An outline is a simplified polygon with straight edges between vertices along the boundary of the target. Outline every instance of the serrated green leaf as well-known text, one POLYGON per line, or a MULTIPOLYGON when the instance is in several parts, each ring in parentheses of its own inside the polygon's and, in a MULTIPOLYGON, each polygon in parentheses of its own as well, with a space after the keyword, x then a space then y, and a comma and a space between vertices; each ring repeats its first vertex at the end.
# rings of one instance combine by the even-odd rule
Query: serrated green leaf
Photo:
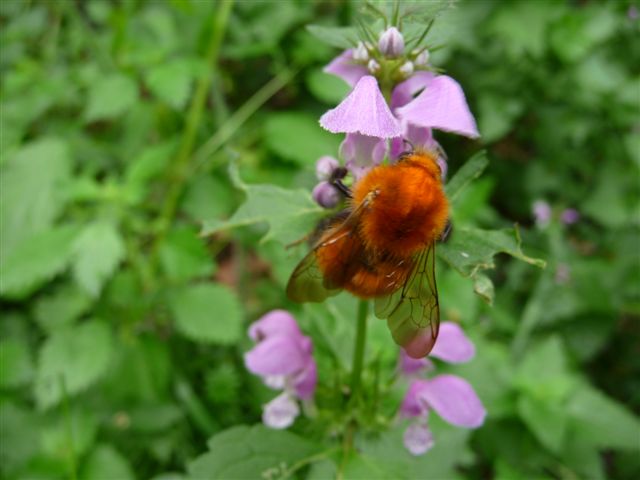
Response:
POLYGON ((83 466, 80 476, 82 480, 112 479, 125 480, 135 480, 136 477, 126 457, 110 445, 103 444, 98 446, 89 456, 83 466))
POLYGON ((103 375, 108 368, 112 353, 112 335, 108 326, 102 322, 90 321, 79 326, 70 328, 54 333, 42 346, 39 353, 35 389, 35 397, 39 408, 46 409, 58 403, 63 397, 64 390, 69 396, 74 395, 86 389, 103 375))
POLYGON ((299 165, 311 168, 319 158, 325 155, 333 155, 337 154, 341 138, 321 128, 316 116, 303 112, 294 111, 271 114, 267 119, 264 126, 264 138, 269 149, 283 158, 294 162, 299 165))
POLYGON ((275 240, 284 245, 294 242, 311 232, 319 220, 327 213, 313 201, 309 192, 301 189, 289 190, 271 185, 246 185, 240 181, 236 167, 231 165, 230 174, 236 185, 246 193, 246 200, 227 221, 222 221, 215 219, 204 221, 201 235, 210 235, 217 232, 243 226, 266 223, 269 229, 260 242, 265 242, 271 239, 275 240))
POLYGON ((114 118, 124 113, 135 104, 138 98, 138 89, 134 80, 127 76, 122 74, 116 73, 101 77, 91 85, 89 93, 88 103, 84 115, 85 119, 90 122, 100 120, 106 120, 114 118))
POLYGON ((441 258, 463 275, 467 277, 472 277, 481 270, 495 268, 493 257, 499 253, 505 253, 515 258, 544 269, 546 264, 543 260, 529 257, 524 254, 521 249, 521 242, 517 228, 497 230, 485 230, 467 227, 459 227, 454 229, 450 239, 446 243, 439 245, 437 250, 441 258))
POLYGON ((33 364, 27 344, 21 341, 12 339, 7 339, 0 342, 0 388, 4 389, 20 387, 30 382, 33 375, 33 364))
POLYGON ((64 270, 68 266, 71 259, 73 243, 77 233, 77 228, 70 226, 60 226, 37 234, 22 243, 11 252, 4 263, 0 264, 0 292, 2 296, 14 298, 26 296, 34 291, 47 281, 64 270))
POLYGON ((566 410, 572 421, 571 430, 583 441, 602 448, 613 448, 637 451, 640 446, 640 419, 623 405, 599 391, 590 385, 583 382, 570 397, 566 410))
POLYGON ((152 92, 160 99, 169 105, 177 109, 183 109, 188 99, 192 82, 194 78, 194 74, 192 66, 186 60, 177 60, 167 63, 163 63, 150 69, 146 77, 146 82, 152 92))
POLYGON ((488 159, 485 151, 483 150, 474 155, 462 166, 445 186, 445 191, 448 198, 451 203, 455 203, 455 201, 460 194, 468 184, 481 175, 488 165, 488 159))
POLYGON ((63 286, 50 295, 39 297, 33 311, 37 324, 44 330, 51 333, 72 323, 88 310, 91 305, 91 299, 88 295, 73 284, 69 284, 63 286))
POLYGON ((169 304, 175 319, 176 328, 188 338, 196 342, 230 344, 236 341, 241 337, 242 321, 242 308, 235 294, 222 285, 210 284, 200 284, 184 287, 174 292, 169 299, 169 304))
POLYGON ((94 297, 98 296, 105 282, 109 279, 124 256, 125 252, 125 246, 119 232, 113 223, 105 221, 96 221, 84 227, 76 239, 73 246, 74 257, 73 264, 73 273, 78 285, 94 297))
POLYGON ((67 144, 58 139, 50 138, 36 141, 25 146, 14 153, 0 168, 0 218, 2 218, 2 227, 0 231, 0 262, 4 262, 12 250, 34 234, 41 232, 52 226, 54 221, 65 207, 66 197, 62 187, 69 178, 71 167, 71 161, 67 144))
POLYGON ((315 445, 306 439, 288 431, 280 430, 272 430, 260 425, 251 427, 245 426, 236 426, 215 435, 208 442, 209 451, 195 459, 188 467, 189 474, 194 478, 215 478, 252 479, 263 478, 266 471, 284 474, 297 462, 311 455, 319 450, 315 445))
POLYGON ((182 282, 193 278, 209 276, 214 272, 214 266, 211 256, 208 252, 203 240, 197 236, 197 232, 193 229, 187 228, 182 228, 171 231, 164 240, 160 248, 159 253, 160 259, 163 269, 169 280, 177 282, 182 282))
POLYGON ((307 25, 307 31, 322 42, 335 47, 343 49, 347 49, 356 46, 358 39, 357 30, 353 27, 332 27, 317 25, 307 25))
POLYGON ((567 429, 567 415, 566 408, 561 403, 544 401, 540 399, 525 395, 522 395, 518 400, 517 408, 520 417, 542 445, 555 454, 560 454, 564 446, 567 429))

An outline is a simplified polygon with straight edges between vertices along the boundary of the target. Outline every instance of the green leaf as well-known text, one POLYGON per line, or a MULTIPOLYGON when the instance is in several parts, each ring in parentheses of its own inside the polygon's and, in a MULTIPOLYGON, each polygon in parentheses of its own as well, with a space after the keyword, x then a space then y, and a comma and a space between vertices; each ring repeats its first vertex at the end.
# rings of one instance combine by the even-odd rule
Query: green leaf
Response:
POLYGON ((63 398, 64 390, 69 395, 74 395, 86 389, 106 372, 112 355, 112 335, 108 326, 102 322, 90 321, 79 326, 70 328, 54 333, 44 344, 40 350, 39 355, 35 388, 35 397, 39 408, 46 409, 58 403, 63 398))
POLYGON ((34 291, 51 278, 65 270, 71 260, 73 243, 77 232, 76 227, 66 226, 61 226, 36 234, 16 247, 0 266, 0 295, 13 298, 26 296, 34 291))
POLYGON ((192 66, 186 60, 177 60, 166 63, 163 63, 152 68, 148 73, 146 77, 146 82, 153 94, 169 105, 179 110, 183 109, 188 99, 194 75, 192 66))
POLYGON ((242 308, 235 294, 222 285, 210 284, 199 284, 181 288, 174 292, 169 299, 170 307, 174 316, 177 329, 188 338, 196 342, 230 344, 235 343, 242 335, 242 308))
POLYGON ((318 39, 327 44, 342 49, 346 49, 354 47, 357 43, 359 38, 357 31, 354 27, 330 27, 318 25, 306 25, 307 31, 318 39))
POLYGON ((570 397, 566 410, 572 421, 571 428, 581 440, 602 448, 613 448, 637 451, 640 445, 640 419, 624 406, 586 383, 582 383, 570 397))
POLYGON ((179 228, 171 231, 164 240, 159 250, 160 260, 163 268, 169 280, 177 282, 182 282, 193 278, 210 276, 214 270, 214 265, 211 257, 202 239, 197 236, 197 232, 190 228, 179 228))
POLYGON ((313 69, 305 77, 307 87, 316 98, 328 104, 333 105, 340 103, 346 97, 350 90, 349 85, 342 79, 334 75, 323 72, 321 69, 313 69))
POLYGON ((466 162, 447 183, 445 187, 445 191, 448 198, 451 203, 455 203, 455 201, 468 184, 481 175, 488 165, 488 159, 485 151, 484 150, 477 153, 466 162))
POLYGON ((85 226, 78 236, 74 243, 73 274, 78 284, 94 297, 98 296, 105 282, 109 279, 124 256, 125 252, 125 246, 119 232, 113 223, 105 221, 96 221, 85 226))
POLYGON ((474 277, 474 292, 484 300, 488 304, 492 306, 495 295, 495 290, 494 285, 491 279, 485 275, 481 273, 477 273, 474 277))
POLYGON ((567 413, 565 407, 559 403, 551 401, 547 402, 540 399, 525 395, 519 397, 517 406, 519 415, 541 444, 555 454, 560 454, 564 446, 567 429, 567 413))
POLYGON ((85 119, 89 122, 100 120, 108 120, 119 116, 124 113, 135 104, 138 98, 138 89, 134 80, 123 74, 115 73, 100 78, 90 87, 88 102, 84 115, 85 119))
POLYGON ((227 217, 235 206, 233 190, 229 183, 218 176, 210 175, 203 175, 193 179, 189 184, 180 208, 189 215, 193 220, 200 220, 204 218, 210 219, 227 217))
POLYGON ((114 479, 123 480, 135 480, 136 477, 126 457, 110 445, 103 444, 96 447, 96 449, 90 454, 82 468, 80 476, 82 480, 114 479))
POLYGON ((40 445, 42 420, 30 409, 23 408, 11 401, 3 401, 0 405, 0 442, 3 446, 0 450, 0 461, 3 477, 8 474, 17 470, 38 452, 40 445), (9 444, 12 448, 3 448, 9 444))
POLYGON ((72 323, 88 310, 91 305, 91 298, 83 291, 73 284, 69 284, 61 287, 52 294, 45 296, 39 296, 34 308, 34 317, 40 327, 47 332, 51 333, 72 323))
POLYGON ((265 242, 273 239, 285 245, 296 241, 311 232, 319 220, 326 215, 325 211, 314 202, 309 192, 303 189, 289 190, 271 185, 246 185, 239 180, 236 166, 230 166, 231 177, 235 179, 236 186, 246 192, 246 200, 227 221, 222 221, 215 219, 204 221, 201 235, 211 235, 215 233, 237 227, 264 223, 268 224, 269 230, 260 241, 265 242))
POLYGON ((202 478, 257 479, 265 477, 266 472, 272 472, 270 476, 284 475, 297 462, 317 452, 317 447, 306 439, 287 431, 269 429, 261 425, 251 426, 236 426, 215 435, 208 442, 209 452, 202 455, 195 459, 188 467, 189 474, 194 478, 202 478))
POLYGON ((482 135, 482 139, 484 143, 490 143, 501 138, 511 130, 515 122, 524 110, 525 104, 517 98, 509 97, 497 94, 485 94, 479 100, 479 130, 482 135))
POLYGON ((42 429, 41 436, 42 447, 45 452, 52 457, 65 461, 73 454, 77 457, 81 456, 91 449, 95 441, 98 429, 98 419, 96 414, 92 410, 75 407, 69 410, 63 415, 58 415, 54 418, 53 422, 42 429), (70 437, 74 443, 70 445, 70 437))
POLYGON ((441 258, 454 268, 465 277, 473 277, 481 270, 495 268, 493 257, 499 253, 505 253, 515 258, 543 269, 546 264, 543 260, 529 257, 524 254, 521 249, 521 241, 517 227, 512 229, 492 230, 485 230, 467 227, 459 227, 454 229, 449 241, 439 246, 437 250, 441 258))
POLYGON ((21 148, 6 161, 0 170, 0 216, 2 223, 0 230, 0 262, 4 262, 10 252, 28 238, 51 227, 65 206, 66 197, 62 187, 69 178, 71 167, 71 161, 67 145, 60 140, 51 138, 36 141, 21 148))
POLYGON ((311 168, 319 158, 325 155, 334 155, 338 152, 340 137, 330 133, 321 127, 316 116, 303 112, 291 111, 293 112, 273 113, 267 119, 264 126, 264 138, 269 149, 283 158, 294 162, 299 165, 311 168))
POLYGON ((11 339, 7 339, 0 342, 0 388, 5 389, 20 387, 30 382, 33 375, 33 364, 27 344, 22 341, 11 339))

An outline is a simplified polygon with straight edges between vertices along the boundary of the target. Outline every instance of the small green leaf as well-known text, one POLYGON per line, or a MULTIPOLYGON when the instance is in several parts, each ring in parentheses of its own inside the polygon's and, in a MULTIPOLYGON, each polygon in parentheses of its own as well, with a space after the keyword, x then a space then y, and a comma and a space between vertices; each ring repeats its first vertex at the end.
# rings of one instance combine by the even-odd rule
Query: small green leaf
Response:
POLYGON ((152 92, 160 99, 169 105, 177 109, 183 109, 189 97, 189 94, 194 75, 193 69, 187 61, 181 60, 166 62, 151 68, 146 78, 146 82, 152 92))
POLYGON ((221 231, 244 226, 264 223, 268 224, 269 230, 261 241, 266 242, 273 239, 285 245, 300 239, 312 231, 319 220, 327 213, 313 201, 309 192, 302 189, 290 190, 271 185, 244 185, 239 178, 236 166, 230 166, 231 176, 235 180, 236 185, 244 191, 247 197, 245 201, 228 220, 222 221, 215 219, 204 221, 201 235, 210 235, 221 231))
POLYGON ((64 270, 71 260, 72 248, 77 229, 70 226, 61 226, 36 234, 16 247, 7 258, 5 262, 0 265, 0 295, 13 298, 26 296, 34 291, 47 281, 64 270))
POLYGON ((560 454, 563 448, 565 442, 567 427, 567 415, 566 408, 562 405, 553 401, 547 402, 540 399, 525 395, 519 397, 517 406, 519 416, 529 428, 538 440, 543 445, 553 453, 560 454))
POLYGON ((78 284, 94 297, 98 296, 105 282, 109 279, 124 256, 125 252, 124 243, 115 225, 106 221, 96 221, 85 226, 78 236, 74 243, 73 274, 78 284))
POLYGON ((482 298, 487 304, 492 305, 494 300, 495 292, 494 285, 491 279, 487 276, 481 273, 477 273, 474 277, 474 292, 482 298))
POLYGON ((0 342, 0 388, 4 389, 20 387, 30 382, 33 375, 33 364, 27 344, 21 341, 11 339, 7 339, 0 342))
POLYGON ((197 232, 189 228, 174 229, 167 235, 162 244, 159 251, 160 259, 162 266, 169 280, 177 282, 181 282, 198 277, 205 277, 211 275, 214 270, 214 265, 205 245, 202 239, 197 236, 197 232))
POLYGON ((135 104, 138 98, 138 89, 134 80, 127 76, 122 74, 111 74, 100 78, 90 87, 88 103, 84 115, 86 120, 89 122, 112 119, 124 113, 135 104))
POLYGON ((58 403, 63 397, 63 390, 69 395, 74 395, 86 389, 106 372, 111 358, 112 350, 112 335, 108 326, 102 322, 90 321, 79 326, 70 328, 54 333, 44 344, 40 350, 39 355, 35 388, 35 397, 39 408, 46 409, 58 403))
POLYGON ((98 446, 89 456, 83 466, 80 477, 83 480, 109 479, 128 480, 135 480, 136 477, 126 457, 110 445, 103 444, 98 446))
POLYGON ((291 467, 297 462, 317 452, 317 447, 307 439, 290 432, 282 430, 272 430, 260 425, 251 427, 245 426, 236 426, 215 435, 208 442, 209 452, 202 455, 195 459, 188 467, 189 474, 194 478, 211 478, 256 479, 265 478, 265 472, 272 472, 270 476, 285 476, 291 467))
POLYGON ((43 450, 49 455, 64 461, 69 458, 69 455, 73 454, 79 457, 86 453, 94 444, 98 428, 98 419, 96 415, 92 410, 81 408, 74 404, 74 408, 69 410, 65 415, 60 415, 56 416, 53 422, 42 429, 41 435, 41 439, 43 450), (70 434, 73 441, 71 446, 69 442, 70 434))
POLYGON ((448 198, 451 203, 455 203, 455 200, 468 184, 481 175, 488 165, 488 159, 485 151, 484 150, 477 153, 466 162, 447 183, 445 187, 445 191, 448 198))
POLYGON ((49 295, 39 297, 34 309, 34 316, 39 326, 44 330, 51 333, 72 323, 88 310, 91 305, 91 298, 76 286, 72 284, 68 284, 61 287, 53 293, 49 295))
POLYGON ((208 284, 199 284, 181 288, 173 293, 169 301, 176 323, 176 328, 188 338, 196 342, 230 344, 236 341, 241 337, 242 319, 242 310, 239 302, 235 294, 222 285, 208 284))
POLYGON ((513 257, 543 269, 546 264, 543 260, 529 257, 524 254, 521 249, 521 242, 517 228, 497 230, 485 230, 467 227, 454 228, 451 238, 448 242, 438 246, 438 255, 465 277, 472 277, 484 269, 491 269, 495 267, 493 257, 499 253, 505 253, 513 257))
POLYGON ((340 142, 340 138, 323 129, 320 125, 316 116, 302 112, 293 111, 274 114, 269 115, 264 126, 264 137, 268 148, 283 158, 294 162, 299 165, 311 168, 320 157, 330 154, 337 154, 340 142))
POLYGON ((353 27, 330 27, 318 25, 307 25, 307 30, 314 36, 323 42, 332 46, 343 49, 353 48, 358 43, 358 35, 357 30, 353 27))

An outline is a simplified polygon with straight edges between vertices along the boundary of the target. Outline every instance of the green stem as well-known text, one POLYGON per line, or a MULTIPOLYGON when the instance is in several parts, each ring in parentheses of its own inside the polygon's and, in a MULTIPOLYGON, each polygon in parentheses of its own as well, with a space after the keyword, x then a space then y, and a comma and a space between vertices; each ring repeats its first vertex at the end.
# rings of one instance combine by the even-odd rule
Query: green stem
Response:
POLYGON ((360 300, 358 308, 357 329, 354 352, 351 382, 351 398, 355 401, 359 394, 361 383, 361 378, 364 361, 368 308, 368 300, 360 300))
POLYGON ((167 193, 159 216, 157 234, 151 253, 152 263, 155 258, 159 247, 174 218, 180 196, 187 178, 188 163, 191 156, 195 141, 198 127, 205 107, 208 92, 212 79, 212 73, 217 62, 221 44, 225 34, 228 20, 233 4, 233 0, 223 0, 218 3, 218 8, 213 17, 213 26, 206 58, 207 69, 204 74, 200 77, 188 111, 185 129, 181 142, 180 148, 171 167, 171 175, 169 189, 167 193))

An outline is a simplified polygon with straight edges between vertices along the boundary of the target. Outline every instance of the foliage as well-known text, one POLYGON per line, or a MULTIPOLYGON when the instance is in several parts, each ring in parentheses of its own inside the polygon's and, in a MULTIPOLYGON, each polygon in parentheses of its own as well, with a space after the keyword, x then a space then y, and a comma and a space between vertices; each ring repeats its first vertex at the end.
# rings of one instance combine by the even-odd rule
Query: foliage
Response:
MULTIPOLYGON (((4 478, 332 478, 340 471, 343 478, 637 478, 640 468, 640 361, 638 351, 640 304, 640 140, 638 134, 640 83, 637 5, 626 1, 463 1, 440 12, 427 38, 433 43, 432 62, 461 81, 483 137, 474 142, 438 133, 448 155, 454 232, 449 243, 438 246, 438 281, 443 319, 461 322, 476 344, 477 358, 469 364, 437 367, 469 379, 489 412, 486 425, 470 434, 433 420, 438 443, 425 457, 411 457, 402 447, 403 422, 390 424, 407 385, 403 380, 385 383, 395 372, 398 353, 383 323, 371 318, 362 389, 381 398, 379 412, 357 411, 369 428, 355 434, 356 454, 343 459, 338 439, 351 419, 333 416, 344 405, 354 338, 356 303, 343 294, 322 305, 291 305, 283 294, 287 276, 306 250, 304 243, 284 249, 309 233, 324 213, 311 199, 315 160, 322 154, 338 155, 339 139, 318 127, 317 119, 349 90, 320 70, 359 34, 355 20, 364 18, 360 2, 260 2, 142 1, 136 2, 0 1, 0 222, 0 332, 0 475, 4 478), (314 340, 320 379, 328 388, 318 390, 314 423, 301 419, 288 431, 272 431, 260 425, 261 406, 274 396, 243 368, 246 326, 271 308, 288 308, 314 340), (542 198, 551 204, 552 216, 548 225, 534 224, 531 203, 542 198), (582 214, 577 224, 565 225, 560 216, 570 206, 582 214)), ((404 28, 418 32, 424 21, 418 11, 404 28)))

